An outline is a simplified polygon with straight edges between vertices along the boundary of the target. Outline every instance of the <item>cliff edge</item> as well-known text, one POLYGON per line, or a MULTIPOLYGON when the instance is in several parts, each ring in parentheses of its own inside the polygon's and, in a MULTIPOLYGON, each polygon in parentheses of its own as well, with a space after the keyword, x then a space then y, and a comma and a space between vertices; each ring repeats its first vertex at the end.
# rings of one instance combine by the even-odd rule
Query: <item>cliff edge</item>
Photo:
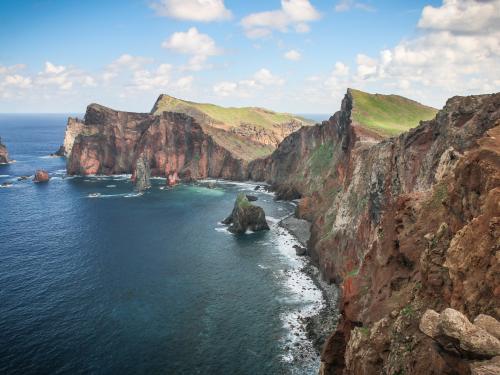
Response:
POLYGON ((500 246, 500 94, 450 98, 436 117, 394 138, 366 141, 366 135, 355 123, 353 113, 355 102, 352 89, 347 91, 340 111, 322 124, 309 128, 303 128, 287 137, 270 157, 250 163, 249 172, 255 180, 267 180, 283 198, 302 197, 297 214, 313 223, 308 252, 326 279, 341 286, 342 292, 340 323, 323 347, 321 374, 469 374, 474 360, 444 347, 421 332, 418 327, 421 316, 428 308, 440 312, 449 307, 464 313, 472 322, 478 314, 486 314, 498 319, 500 315, 500 265, 497 254, 500 246))

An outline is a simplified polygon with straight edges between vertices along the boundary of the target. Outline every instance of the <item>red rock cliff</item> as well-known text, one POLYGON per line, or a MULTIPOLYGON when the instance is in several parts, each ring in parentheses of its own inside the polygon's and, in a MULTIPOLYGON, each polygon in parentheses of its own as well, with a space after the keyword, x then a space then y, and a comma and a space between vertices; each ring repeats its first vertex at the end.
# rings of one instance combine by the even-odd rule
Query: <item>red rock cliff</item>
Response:
POLYGON ((340 109, 330 120, 314 127, 300 130, 286 138, 272 156, 250 163, 250 175, 257 180, 268 180, 284 198, 303 196, 297 214, 313 222, 309 252, 326 278, 341 285, 343 296, 340 302, 341 317, 338 328, 326 342, 322 356, 321 374, 469 374, 474 366, 474 359, 443 345, 422 333, 418 327, 423 312, 429 308, 439 311, 451 307, 462 312, 472 321, 480 313, 500 319, 500 205, 500 94, 451 98, 435 118, 400 136, 379 142, 368 138, 351 122, 352 98, 349 90, 340 109))
POLYGON ((110 174, 133 173, 138 158, 144 156, 148 161, 153 176, 168 176, 177 173, 181 179, 193 179, 210 177, 240 180, 246 178, 246 163, 215 142, 212 137, 204 132, 194 119, 186 115, 166 112, 159 115, 154 115, 116 111, 96 104, 88 105, 84 121, 80 122, 76 120, 68 123, 72 128, 77 128, 76 135, 71 132, 74 141, 67 160, 67 170, 69 174, 110 174))

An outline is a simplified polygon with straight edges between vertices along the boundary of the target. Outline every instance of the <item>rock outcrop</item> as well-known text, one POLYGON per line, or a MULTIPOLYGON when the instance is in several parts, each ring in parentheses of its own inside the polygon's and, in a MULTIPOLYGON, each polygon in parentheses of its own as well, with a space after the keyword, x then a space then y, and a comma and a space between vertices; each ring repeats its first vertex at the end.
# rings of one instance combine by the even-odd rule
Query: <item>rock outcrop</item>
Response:
POLYGON ((150 179, 151 177, 151 173, 148 158, 144 155, 142 155, 137 159, 134 174, 132 177, 132 179, 135 185, 135 189, 140 192, 143 192, 151 187, 150 179))
POLYGON ((114 174, 134 173, 140 155, 147 155, 148 161, 152 176, 168 177, 170 181, 198 179, 210 177, 242 180, 247 177, 247 162, 240 159, 219 144, 192 118, 184 114, 164 112, 157 115, 116 111, 96 104, 88 105, 84 121, 69 119, 65 142, 65 149, 67 153, 67 171, 69 175, 114 174), (74 135, 74 142, 70 143, 74 135))
POLYGON ((9 157, 7 149, 5 145, 4 144, 3 145, 0 137, 0 139, 0 164, 5 164, 9 163, 9 157))
POLYGON ((34 176, 33 181, 37 183, 44 183, 49 181, 50 179, 48 172, 42 169, 36 171, 34 176))
POLYGON ((62 152, 64 156, 68 157, 71 153, 76 137, 84 132, 85 122, 78 118, 73 118, 68 118, 63 145, 60 148, 58 152, 62 152))
POLYGON ((249 230, 255 232, 270 229, 266 220, 265 213, 261 207, 251 204, 245 194, 241 193, 237 196, 234 207, 230 216, 225 219, 223 223, 229 226, 228 230, 233 233, 238 234, 242 234, 249 230))
MULTIPOLYGON (((486 329, 475 323, 471 323, 466 316, 454 309, 448 308, 439 314, 432 310, 427 310, 424 314, 421 319, 419 328, 423 333, 437 341, 444 350, 459 354, 466 357, 471 358, 490 359, 496 356, 500 355, 500 341, 486 329)), ((500 323, 493 317, 482 314, 478 318, 480 324, 486 322, 486 326, 496 331, 500 323)))
MULTIPOLYGON (((419 329, 421 317, 428 308, 441 311, 452 307, 471 319, 483 313, 498 320, 500 313, 500 261, 498 257, 500 230, 500 94, 451 98, 433 120, 421 122, 419 126, 397 137, 379 141, 352 124, 353 97, 349 90, 338 112, 327 121, 310 128, 303 128, 287 137, 270 157, 250 163, 249 172, 253 179, 268 181, 281 196, 302 196, 297 212, 298 216, 313 222, 307 251, 326 279, 341 286, 340 317, 337 329, 323 346, 321 374, 467 374, 471 372, 471 359, 461 351, 449 352, 419 329)), ((424 330, 431 332, 435 328, 430 317, 424 330)))

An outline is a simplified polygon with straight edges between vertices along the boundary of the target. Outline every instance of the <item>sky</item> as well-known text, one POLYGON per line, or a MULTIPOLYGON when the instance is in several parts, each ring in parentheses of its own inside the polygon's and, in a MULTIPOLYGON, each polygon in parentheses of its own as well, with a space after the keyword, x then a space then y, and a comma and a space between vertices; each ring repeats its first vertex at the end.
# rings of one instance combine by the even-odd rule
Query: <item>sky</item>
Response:
POLYGON ((402 95, 440 109, 450 96, 500 92, 500 0, 418 0, 414 1, 338 0, 11 0, 0 0, 0 113, 51 112, 82 113, 89 103, 98 103, 120 110, 149 112, 158 96, 163 93, 188 100, 213 103, 226 106, 259 106, 292 113, 335 113, 348 86, 373 93, 402 95))

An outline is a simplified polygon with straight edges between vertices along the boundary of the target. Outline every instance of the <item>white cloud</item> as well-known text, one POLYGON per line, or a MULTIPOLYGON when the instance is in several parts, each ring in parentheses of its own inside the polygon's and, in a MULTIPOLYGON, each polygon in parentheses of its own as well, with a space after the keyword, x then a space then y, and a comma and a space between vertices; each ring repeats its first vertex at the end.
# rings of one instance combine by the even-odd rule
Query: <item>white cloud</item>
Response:
POLYGON ((338 12, 343 12, 348 11, 352 9, 356 9, 366 11, 373 11, 375 10, 371 5, 353 0, 339 0, 335 6, 335 11, 338 12))
POLYGON ((11 86, 21 88, 27 88, 31 87, 32 83, 32 79, 30 77, 26 77, 18 74, 13 74, 15 75, 7 75, 4 79, 3 84, 6 86, 11 86))
POLYGON ((218 83, 213 86, 213 89, 214 93, 220 96, 230 96, 234 94, 238 88, 238 84, 234 82, 223 81, 218 83))
POLYGON ((292 50, 294 49, 287 51, 284 55, 285 58, 292 61, 297 61, 301 59, 301 53, 296 50, 292 50))
POLYGON ((500 1, 496 0, 444 0, 441 7, 426 6, 423 10, 421 18, 418 23, 419 27, 426 29, 444 30, 452 32, 467 33, 472 32, 482 34, 487 34, 493 31, 497 31, 500 24, 500 1))
POLYGON ((151 5, 158 15, 172 18, 182 20, 205 22, 228 20, 232 16, 230 11, 225 6, 223 0, 161 0, 151 5))
POLYGON ((46 62, 45 65, 45 73, 50 74, 57 74, 61 73, 66 70, 66 67, 62 66, 57 66, 53 64, 50 62, 46 62))
POLYGON ((145 69, 143 70, 138 70, 133 73, 133 77, 132 84, 133 88, 140 90, 147 91, 155 89, 166 89, 170 82, 172 70, 172 66, 169 64, 162 64, 153 72, 145 69))
POLYGON ((206 67, 205 63, 208 57, 216 55, 221 53, 221 50, 217 46, 214 40, 209 35, 201 33, 195 27, 191 27, 187 32, 176 32, 170 36, 171 37, 162 43, 162 47, 173 51, 177 53, 186 54, 192 56, 186 69, 191 70, 200 70, 206 67))
POLYGON ((149 58, 139 56, 135 56, 128 54, 123 54, 120 56, 106 67, 102 75, 102 78, 105 83, 107 83, 118 76, 121 72, 126 71, 135 71, 143 69, 144 65, 151 64, 154 60, 149 58))
POLYGON ((191 89, 192 85, 194 81, 194 77, 192 76, 185 76, 180 78, 176 81, 175 86, 181 90, 187 90, 191 89))
POLYGON ((269 70, 265 68, 262 68, 255 73, 251 78, 236 82, 228 81, 223 81, 218 83, 213 86, 213 90, 216 95, 225 97, 229 96, 246 97, 250 97, 258 91, 270 86, 280 86, 286 83, 284 79, 275 75, 269 70))
POLYGON ((402 41, 392 48, 383 50, 375 58, 359 53, 356 60, 357 67, 355 75, 351 77, 350 82, 358 86, 376 87, 382 91, 396 92, 402 95, 419 96, 415 99, 440 107, 447 98, 454 95, 467 95, 495 91, 499 91, 498 78, 500 74, 500 0, 483 1, 463 0, 444 0, 443 5, 439 7, 428 6, 424 8, 418 24, 423 33, 414 38, 402 41))
POLYGON ((313 6, 309 0, 281 0, 281 9, 250 14, 242 19, 241 24, 245 30, 247 37, 252 38, 259 38, 269 36, 273 30, 284 32, 288 32, 290 26, 292 26, 296 32, 303 33, 309 31, 309 27, 308 22, 314 21, 320 18, 320 14, 313 6))
POLYGON ((82 71, 73 67, 68 67, 60 65, 56 65, 48 61, 45 63, 45 67, 44 71, 38 73, 33 80, 35 86, 47 89, 49 87, 64 91, 68 91, 78 85, 85 87, 96 85, 95 80, 93 77, 82 71))

